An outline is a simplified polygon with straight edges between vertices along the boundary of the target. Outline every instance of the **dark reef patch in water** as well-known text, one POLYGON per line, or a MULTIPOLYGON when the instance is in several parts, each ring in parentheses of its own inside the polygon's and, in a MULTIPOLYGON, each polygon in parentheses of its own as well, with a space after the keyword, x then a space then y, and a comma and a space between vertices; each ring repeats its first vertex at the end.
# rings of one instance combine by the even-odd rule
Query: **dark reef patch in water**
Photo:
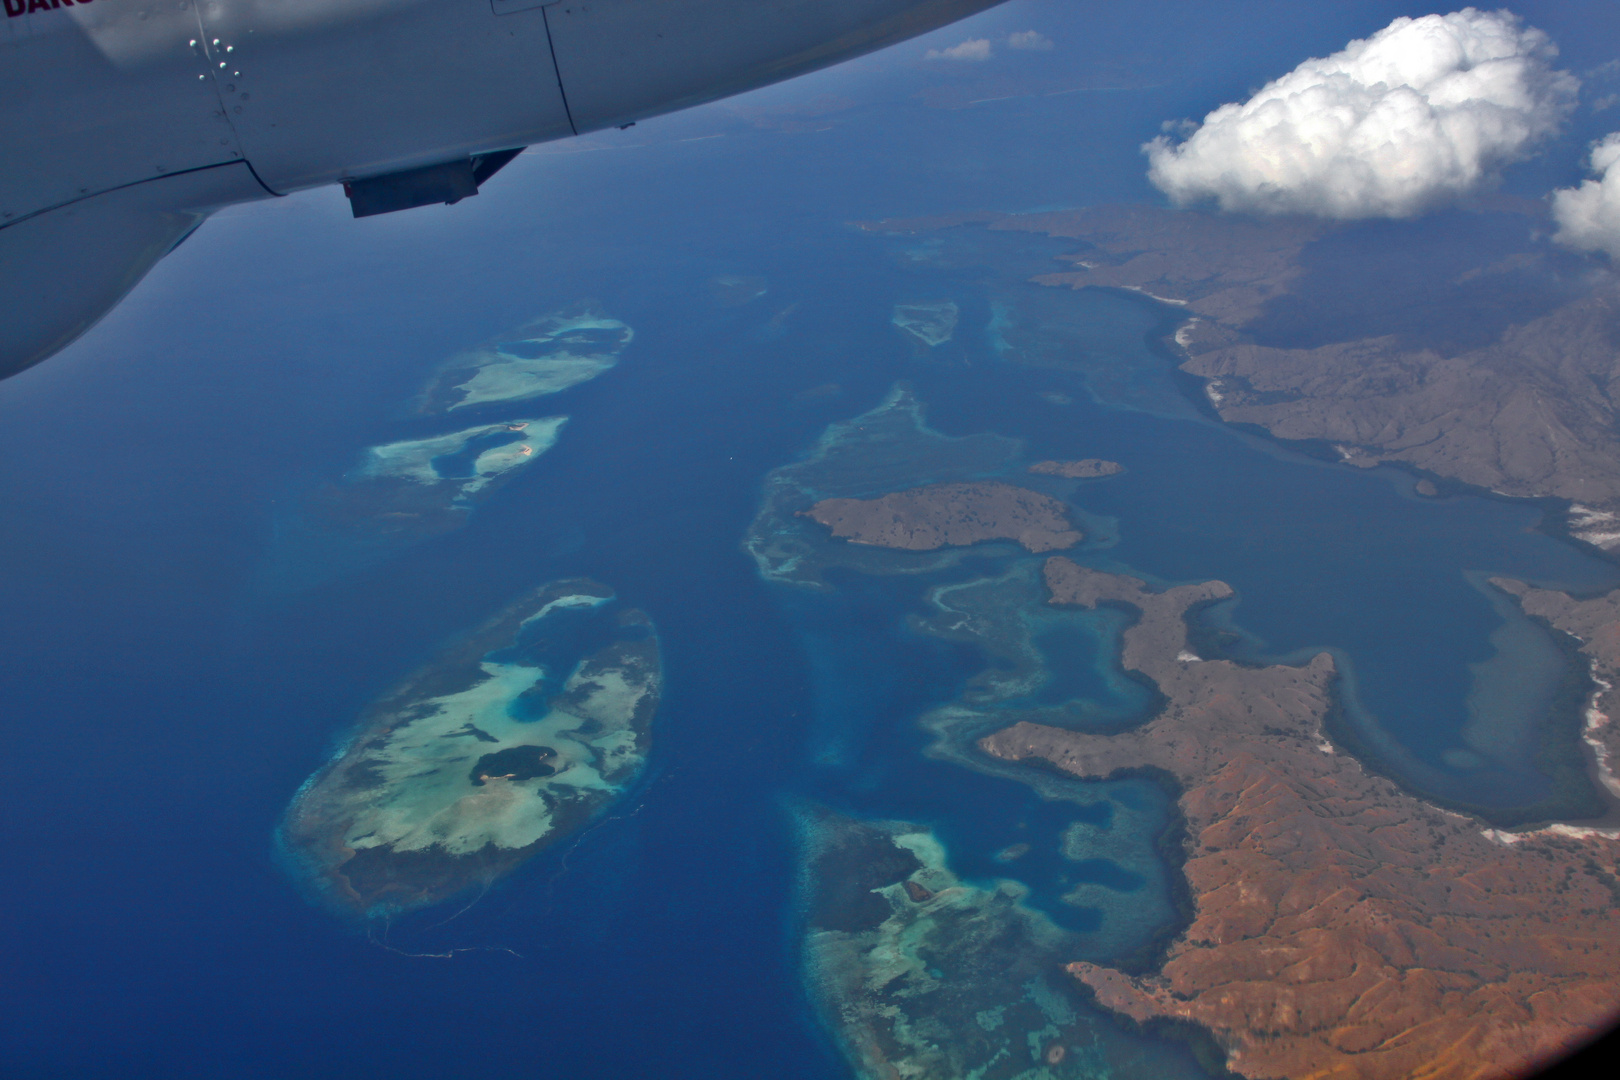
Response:
POLYGON ((1116 1073, 1161 1077, 1192 1077, 1207 1074, 1187 1048, 1120 1026, 1088 1000, 1083 987, 1063 969, 1080 941, 1021 903, 1021 890, 1011 881, 982 885, 963 880, 946 865, 942 848, 928 828, 902 822, 853 819, 814 805, 800 808, 802 862, 808 909, 804 956, 812 1000, 862 1080, 897 1076, 977 1077, 981 1080, 1075 1080, 1116 1073), (907 877, 874 890, 858 921, 822 908, 829 894, 818 886, 817 874, 852 860, 873 859, 889 870, 910 866, 907 877), (902 853, 898 860, 870 855, 885 848, 902 853))
POLYGON ((533 745, 511 747, 481 756, 470 771, 469 778, 474 787, 480 787, 489 781, 496 779, 519 781, 555 775, 556 769, 549 762, 556 758, 556 751, 550 747, 533 745))
POLYGON ((826 846, 816 854, 809 866, 811 897, 809 901, 809 925, 814 929, 856 932, 874 929, 892 914, 892 906, 877 890, 905 881, 923 865, 913 852, 896 846, 880 833, 858 831, 852 833, 843 844, 826 846))

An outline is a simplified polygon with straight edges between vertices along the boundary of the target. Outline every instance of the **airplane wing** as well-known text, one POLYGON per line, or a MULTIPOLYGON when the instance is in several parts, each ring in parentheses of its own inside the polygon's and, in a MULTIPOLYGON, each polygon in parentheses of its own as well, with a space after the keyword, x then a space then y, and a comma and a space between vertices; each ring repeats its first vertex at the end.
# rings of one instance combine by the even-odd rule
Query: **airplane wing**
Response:
POLYGON ((66 346, 109 311, 157 261, 220 206, 342 182, 358 217, 465 198, 524 146, 628 123, 785 79, 919 34, 1000 2, 993 0, 175 0, 0 0, 0 101, 0 264, 11 287, 0 300, 0 379, 24 370, 66 346), (15 287, 25 280, 44 283, 37 291, 15 287))

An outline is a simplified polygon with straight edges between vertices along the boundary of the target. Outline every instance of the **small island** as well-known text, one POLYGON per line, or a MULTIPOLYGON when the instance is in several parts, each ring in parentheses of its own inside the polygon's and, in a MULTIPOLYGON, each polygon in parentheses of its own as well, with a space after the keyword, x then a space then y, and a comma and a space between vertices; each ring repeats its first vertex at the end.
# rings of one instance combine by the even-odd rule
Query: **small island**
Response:
POLYGON ((546 585, 452 647, 366 710, 358 734, 298 792, 280 830, 283 847, 323 900, 364 917, 383 917, 437 903, 470 887, 486 886, 558 839, 571 835, 622 794, 641 771, 661 687, 660 649, 651 622, 644 613, 620 605, 609 588, 578 578, 546 585))
POLYGON ((947 546, 964 546, 990 540, 1014 540, 1035 554, 1068 548, 1084 539, 1069 521, 1065 504, 1049 496, 999 481, 932 484, 871 499, 843 498, 824 499, 801 513, 830 528, 833 535, 856 543, 921 552, 947 546))
MULTIPOLYGON (((1140 1022, 1183 1021, 1206 1027, 1227 1051, 1227 1067, 1245 1077, 1354 1075, 1369 1080, 1403 1080, 1411 1076, 1524 1076, 1600 1033, 1613 1021, 1620 996, 1620 940, 1612 931, 1620 906, 1619 843, 1602 831, 1557 825, 1528 832, 1501 832, 1412 796, 1330 744, 1321 727, 1333 706, 1335 664, 1326 652, 1299 666, 1246 667, 1189 652, 1186 615, 1194 605, 1233 594, 1219 581, 1152 592, 1133 578, 1104 574, 1055 556, 1045 566, 1052 604, 1130 606, 1141 613, 1121 643, 1124 667, 1152 679, 1167 699, 1159 715, 1138 728, 1109 736, 1021 722, 982 739, 981 749, 1001 760, 1035 762, 1084 779, 1147 772, 1174 780, 1187 826, 1185 874, 1194 905, 1193 921, 1156 972, 1141 975, 1086 961, 1068 965, 1104 1006, 1140 1022)), ((1611 611, 1579 608, 1521 586, 1527 609, 1569 623, 1613 625, 1611 611)))
POLYGON ((766 294, 768 290, 767 280, 762 277, 749 275, 719 275, 709 279, 708 284, 711 295, 717 303, 724 307, 735 307, 744 305, 766 294))
POLYGON ((634 336, 633 330, 621 321, 605 316, 585 303, 566 311, 551 313, 454 357, 437 371, 422 393, 418 408, 425 413, 444 413, 479 405, 516 402, 554 394, 597 377, 614 367, 634 336))
POLYGON ((360 465, 342 480, 317 492, 312 500, 327 522, 349 527, 358 526, 375 533, 433 534, 453 530, 464 523, 472 507, 554 446, 568 417, 554 416, 535 419, 520 419, 484 424, 441 435, 374 446, 364 451, 360 465))
POLYGON ((1040 475, 1049 475, 1073 479, 1095 479, 1121 474, 1125 467, 1117 462, 1101 459, 1090 458, 1069 461, 1048 460, 1035 463, 1028 467, 1028 473, 1040 475))
POLYGON ((953 300, 941 302, 901 304, 895 305, 891 321, 896 326, 910 335, 923 345, 931 349, 948 342, 952 338, 959 319, 959 307, 953 300))
POLYGON ((554 445, 568 418, 556 416, 539 419, 520 419, 482 425, 442 435, 375 446, 367 450, 362 464, 351 477, 352 482, 398 481, 441 488, 448 499, 466 501, 505 474, 528 463, 554 445))

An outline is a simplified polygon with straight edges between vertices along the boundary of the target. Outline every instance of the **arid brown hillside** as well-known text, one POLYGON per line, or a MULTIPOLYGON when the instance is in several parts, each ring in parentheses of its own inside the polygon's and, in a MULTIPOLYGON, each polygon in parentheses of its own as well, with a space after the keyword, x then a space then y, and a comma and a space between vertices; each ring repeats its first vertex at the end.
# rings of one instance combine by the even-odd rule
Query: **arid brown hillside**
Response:
POLYGON ((1088 962, 1069 965, 1103 1005, 1141 1021, 1170 1017, 1203 1025, 1228 1049, 1230 1068, 1249 1078, 1392 1080, 1520 1076, 1602 1030, 1620 1007, 1620 882, 1615 865, 1620 843, 1588 831, 1557 827, 1528 834, 1502 834, 1410 796, 1328 744, 1321 731, 1334 669, 1326 653, 1301 667, 1247 668, 1188 653, 1184 615, 1191 604, 1231 593, 1218 581, 1151 594, 1135 579, 1098 573, 1056 556, 1046 566, 1054 604, 1125 603, 1143 612, 1123 640, 1123 664, 1152 678, 1168 698, 1163 713, 1140 728, 1110 737, 1021 723, 982 740, 987 753, 1009 760, 1040 760, 1084 778, 1147 768, 1170 774, 1180 787, 1190 846, 1185 870, 1195 903, 1195 918, 1157 975, 1133 976, 1088 962))

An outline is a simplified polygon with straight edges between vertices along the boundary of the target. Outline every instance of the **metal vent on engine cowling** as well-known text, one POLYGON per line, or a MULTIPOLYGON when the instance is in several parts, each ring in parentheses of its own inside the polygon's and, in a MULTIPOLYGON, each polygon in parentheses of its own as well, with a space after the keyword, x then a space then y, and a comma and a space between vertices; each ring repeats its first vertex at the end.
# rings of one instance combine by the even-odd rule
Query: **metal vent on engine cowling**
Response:
POLYGON ((411 169, 375 177, 346 181, 343 186, 355 218, 371 216, 428 205, 451 204, 478 193, 481 184, 520 153, 521 148, 493 152, 455 161, 411 169))
POLYGON ((463 198, 478 194, 473 161, 469 159, 416 168, 380 176, 344 182, 344 191, 350 200, 353 216, 357 218, 378 215, 433 204, 453 204, 463 198))

